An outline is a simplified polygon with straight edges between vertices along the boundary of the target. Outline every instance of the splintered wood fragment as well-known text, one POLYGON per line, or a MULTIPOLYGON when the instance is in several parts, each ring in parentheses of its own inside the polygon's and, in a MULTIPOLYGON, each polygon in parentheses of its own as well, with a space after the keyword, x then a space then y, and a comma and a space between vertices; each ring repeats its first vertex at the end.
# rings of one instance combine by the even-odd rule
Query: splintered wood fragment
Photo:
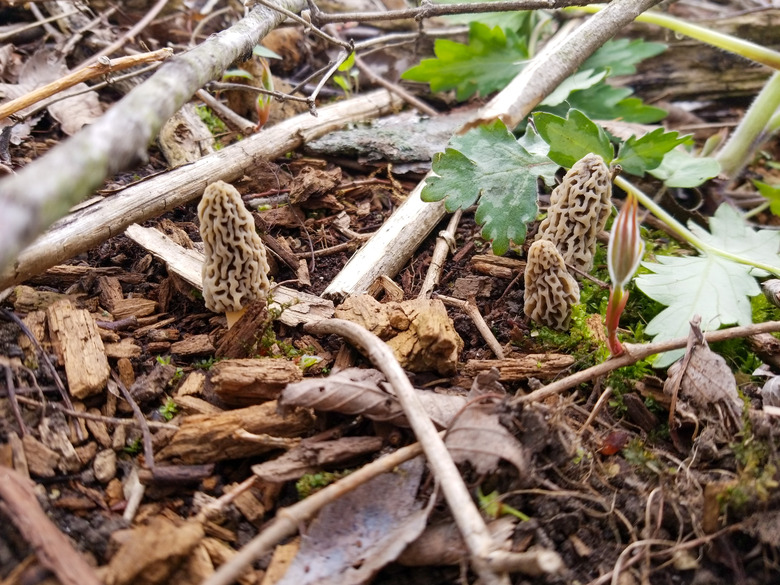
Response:
POLYGON ((525 270, 526 262, 516 259, 491 255, 484 254, 473 256, 471 260, 471 266, 474 271, 485 275, 499 278, 510 279, 521 273, 525 270))
POLYGON ((173 460, 188 464, 199 464, 228 459, 252 457, 275 448, 276 447, 249 440, 243 440, 237 436, 239 430, 244 430, 255 435, 267 434, 273 437, 297 437, 311 428, 314 422, 314 416, 307 410, 299 409, 285 416, 278 415, 276 400, 258 405, 226 412, 215 415, 195 415, 184 417, 179 428, 168 445, 163 448, 158 455, 159 460, 173 460))
POLYGON ((262 358, 258 359, 233 359, 220 361, 211 368, 209 380, 215 393, 228 405, 238 405, 242 406, 276 399, 287 384, 300 381, 303 377, 300 368, 292 362, 271 358, 262 358))
POLYGON ((60 461, 60 455, 27 433, 22 437, 21 442, 28 470, 31 475, 39 477, 52 477, 56 474, 56 469, 60 461))
POLYGON ((55 302, 64 298, 68 298, 64 294, 51 291, 40 291, 25 285, 18 285, 14 290, 11 300, 14 306, 14 310, 20 313, 27 313, 41 309, 45 309, 55 302))
POLYGON ((127 359, 139 357, 141 354, 142 348, 134 343, 132 340, 126 339, 116 343, 104 343, 104 350, 106 357, 116 359, 125 358, 127 359))
POLYGON ((466 362, 464 370, 467 375, 474 376, 480 372, 495 368, 499 369, 501 381, 514 381, 523 380, 531 377, 544 379, 554 377, 573 365, 576 361, 572 356, 563 354, 551 354, 528 354, 519 358, 512 358, 500 360, 470 360, 466 362))
POLYGON ((110 374, 109 367, 97 326, 88 311, 74 308, 69 300, 63 299, 48 307, 47 314, 52 345, 57 356, 64 365, 71 396, 80 399, 95 394, 104 388, 110 374))
POLYGON ((208 335, 206 334, 198 334, 183 339, 171 345, 171 353, 184 356, 205 355, 210 355, 214 353, 215 349, 208 335))
MULTIPOLYGON (((185 249, 154 228, 145 228, 134 223, 126 229, 125 235, 166 264, 169 270, 180 277, 198 290, 202 291, 202 277, 201 272, 204 259, 203 254, 195 250, 185 249)), ((278 320, 289 327, 319 321, 333 316, 333 303, 323 298, 282 286, 276 286, 271 289, 272 306, 284 308, 278 320)))
POLYGON ((101 581, 97 577, 93 569, 72 545, 70 541, 54 524, 40 506, 35 494, 35 484, 10 468, 0 468, 0 498, 5 514, 18 529, 26 542, 30 545, 39 562, 56 576, 58 581, 64 585, 100 585, 101 581))
POLYGON ((257 343, 262 336, 268 321, 268 313, 265 298, 247 305, 243 314, 227 331, 218 342, 215 357, 222 358, 245 358, 251 355, 257 343))

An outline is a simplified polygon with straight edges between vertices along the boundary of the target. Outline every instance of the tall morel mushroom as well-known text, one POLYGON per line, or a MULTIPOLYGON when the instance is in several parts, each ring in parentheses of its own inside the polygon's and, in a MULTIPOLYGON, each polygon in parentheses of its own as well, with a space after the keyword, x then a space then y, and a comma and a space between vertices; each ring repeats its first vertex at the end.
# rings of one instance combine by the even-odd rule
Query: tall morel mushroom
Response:
POLYGON ((239 193, 233 186, 222 181, 217 181, 206 188, 198 208, 201 235, 205 248, 205 260, 202 271, 204 300, 207 308, 215 313, 225 312, 229 328, 241 317, 245 308, 253 301, 266 299, 271 286, 267 276, 269 268, 265 248, 255 229, 254 219, 244 205, 239 193))
POLYGON ((563 257, 552 242, 542 239, 534 242, 529 249, 524 277, 525 281, 524 313, 535 322, 559 330, 567 330, 570 322, 572 306, 579 302, 579 287, 576 281, 567 271, 563 257))
POLYGON ((612 186, 610 172, 601 156, 594 154, 588 154, 575 163, 552 193, 547 216, 540 225, 537 240, 548 240, 555 245, 563 257, 565 263, 584 272, 589 272, 592 268, 597 236, 604 228, 610 212, 612 186))

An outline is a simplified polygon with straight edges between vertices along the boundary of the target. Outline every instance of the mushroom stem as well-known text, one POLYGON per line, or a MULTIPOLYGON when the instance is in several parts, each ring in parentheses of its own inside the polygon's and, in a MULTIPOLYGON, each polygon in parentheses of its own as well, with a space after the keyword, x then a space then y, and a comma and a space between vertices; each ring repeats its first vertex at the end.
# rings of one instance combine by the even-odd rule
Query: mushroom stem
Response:
POLYGON ((234 324, 242 317, 246 310, 243 308, 237 311, 226 311, 225 313, 227 321, 227 328, 231 329, 234 324))

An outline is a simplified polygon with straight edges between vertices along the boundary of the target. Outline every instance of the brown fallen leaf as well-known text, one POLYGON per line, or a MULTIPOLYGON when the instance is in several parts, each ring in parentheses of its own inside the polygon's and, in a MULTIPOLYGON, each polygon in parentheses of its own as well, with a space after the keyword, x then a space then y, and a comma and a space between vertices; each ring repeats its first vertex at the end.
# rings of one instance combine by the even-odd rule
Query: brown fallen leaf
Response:
POLYGON ((427 512, 416 498, 425 463, 421 456, 399 466, 396 472, 382 474, 323 508, 302 539, 299 551, 286 573, 276 585, 356 585, 366 582, 385 565, 395 560, 405 547, 422 533, 427 521, 427 512))
POLYGON ((501 458, 507 460, 517 468, 521 479, 526 477, 530 474, 528 456, 524 447, 499 420, 501 409, 501 403, 488 402, 471 405, 460 414, 449 429, 444 442, 456 463, 469 462, 477 474, 485 474, 495 471, 501 458))
MULTIPOLYGON (((335 411, 343 414, 362 415, 374 420, 388 422, 401 426, 408 426, 405 415, 390 386, 384 383, 383 373, 373 369, 349 368, 321 379, 306 379, 300 382, 288 384, 282 392, 279 401, 282 406, 300 406, 322 411, 335 411)), ((426 390, 418 390, 417 394, 426 412, 436 425, 445 429, 457 413, 466 403, 466 397, 462 396, 441 394, 426 390)))

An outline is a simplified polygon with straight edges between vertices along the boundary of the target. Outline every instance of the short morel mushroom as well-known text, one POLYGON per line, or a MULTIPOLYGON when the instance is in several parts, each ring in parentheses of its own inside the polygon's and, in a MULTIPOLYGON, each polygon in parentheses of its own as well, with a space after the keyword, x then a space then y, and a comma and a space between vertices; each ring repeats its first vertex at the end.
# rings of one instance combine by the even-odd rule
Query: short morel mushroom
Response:
POLYGON ((579 287, 576 281, 567 271, 563 257, 552 242, 543 239, 535 241, 529 248, 525 273, 525 290, 524 313, 535 322, 559 330, 567 330, 570 322, 572 306, 579 302, 579 287))
POLYGON ((202 269, 204 302, 210 311, 226 313, 229 328, 241 317, 246 306, 255 301, 266 299, 270 289, 270 284, 267 276, 269 268, 265 248, 255 229, 253 217, 244 205, 239 193, 233 186, 222 181, 217 181, 206 188, 198 208, 201 235, 205 248, 205 262, 202 269))
POLYGON ((609 170, 601 156, 594 154, 588 154, 574 164, 564 177, 562 182, 552 192, 547 216, 540 225, 538 239, 548 240, 555 245, 563 257, 566 264, 584 272, 589 272, 592 268, 597 236, 604 228, 611 209, 611 198, 612 184, 609 170))

